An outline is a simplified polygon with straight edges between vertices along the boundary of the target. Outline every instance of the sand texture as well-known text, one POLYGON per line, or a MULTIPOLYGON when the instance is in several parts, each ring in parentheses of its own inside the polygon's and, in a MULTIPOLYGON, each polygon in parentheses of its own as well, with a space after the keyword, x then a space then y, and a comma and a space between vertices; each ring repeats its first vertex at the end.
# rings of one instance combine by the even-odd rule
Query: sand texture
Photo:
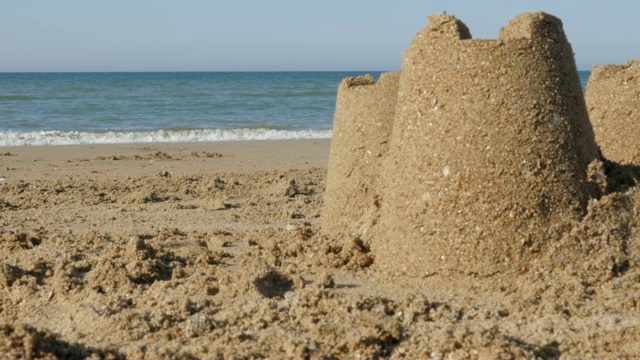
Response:
MULTIPOLYGON (((374 239, 364 239, 376 257, 375 266, 388 272, 417 276, 439 272, 459 272, 484 276, 500 272, 522 273, 532 269, 532 264, 553 248, 570 226, 584 216, 590 199, 600 196, 598 185, 589 182, 586 170, 602 167, 580 85, 571 47, 564 34, 560 20, 545 13, 528 13, 517 17, 504 27, 497 40, 473 40, 466 25, 451 15, 430 16, 427 28, 417 34, 403 58, 397 98, 390 102, 375 101, 376 107, 355 99, 350 114, 357 119, 374 119, 358 109, 365 108, 392 124, 392 129, 374 138, 354 126, 346 136, 355 144, 386 144, 385 153, 376 171, 346 179, 340 187, 345 190, 355 186, 377 202, 379 222, 371 230, 374 239), (392 106, 395 110, 380 111, 386 106, 392 106)), ((331 156, 330 161, 326 205, 336 202, 329 187, 335 177, 334 170, 343 159, 331 156)), ((338 106, 334 123, 341 125, 345 111, 338 106)), ((368 160, 360 155, 356 160, 362 168, 368 160)), ((368 213, 372 207, 367 204, 359 210, 368 213)), ((332 152, 340 145, 332 144, 332 152)))
POLYGON ((547 267, 517 277, 498 273, 489 278, 437 274, 421 277, 393 276, 372 266, 373 254, 361 244, 346 245, 321 235, 320 227, 327 168, 314 165, 328 162, 329 142, 255 142, 253 154, 241 143, 231 144, 16 148, 4 149, 1 163, 0 238, 0 353, 9 358, 270 358, 479 357, 631 356, 640 352, 640 272, 637 267, 639 254, 636 174, 631 167, 607 169, 619 179, 607 178, 615 191, 589 204, 586 218, 575 224, 549 255, 563 267, 547 267), (296 153, 281 170, 274 159, 285 148, 296 153), (255 169, 252 159, 271 158, 272 170, 255 169))
POLYGON ((571 223, 584 215, 592 190, 587 180, 587 167, 598 155, 570 45, 566 40, 559 20, 549 15, 537 13, 520 15, 502 29, 498 40, 474 40, 461 36, 469 34, 464 26, 458 32, 451 16, 430 17, 429 26, 415 38, 404 58, 398 107, 384 180, 386 186, 382 196, 382 237, 372 244, 373 250, 385 255, 378 264, 390 270, 412 274, 456 271, 485 276, 497 272, 523 272, 531 269, 531 263, 553 247, 571 223), (399 264, 397 258, 407 259, 399 264))
POLYGON ((638 172, 632 167, 614 167, 607 170, 613 191, 588 205, 587 214, 555 245, 553 254, 563 266, 514 276, 498 274, 488 278, 437 274, 421 277, 391 276, 372 265, 372 253, 360 243, 349 246, 321 235, 320 226, 329 151, 328 142, 256 143, 254 154, 229 144, 132 146, 16 148, 2 150, 0 195, 0 352, 8 357, 43 358, 267 358, 442 357, 483 357, 632 356, 640 352, 640 291, 638 209, 640 194, 635 186, 638 172), (289 162, 287 170, 254 170, 256 161, 276 155, 283 147, 295 151, 297 160, 289 162), (584 263, 582 254, 589 254, 591 260, 584 263), (234 153, 234 162, 223 163, 234 153))
POLYGON ((339 86, 334 121, 325 203, 322 216, 322 226, 324 233, 331 237, 356 238, 367 238, 371 236, 370 228, 378 221, 379 196, 381 189, 378 183, 383 161, 386 157, 393 123, 400 73, 383 73, 376 85, 372 76, 344 79, 339 86))
POLYGON ((502 31, 499 40, 472 40, 468 27, 451 16, 433 16, 405 55, 402 72, 384 75, 375 85, 369 77, 345 80, 339 87, 335 141, 273 141, 224 143, 2 148, 0 152, 0 359, 218 359, 291 358, 295 359, 388 358, 633 358, 640 354, 640 244, 638 166, 599 159, 572 57, 558 18, 538 13, 519 16, 502 31))
POLYGON ((603 154, 607 159, 624 164, 640 164, 640 129, 637 125, 640 121, 640 60, 630 61, 625 65, 607 65, 593 67, 587 86, 586 99, 597 142, 603 154))

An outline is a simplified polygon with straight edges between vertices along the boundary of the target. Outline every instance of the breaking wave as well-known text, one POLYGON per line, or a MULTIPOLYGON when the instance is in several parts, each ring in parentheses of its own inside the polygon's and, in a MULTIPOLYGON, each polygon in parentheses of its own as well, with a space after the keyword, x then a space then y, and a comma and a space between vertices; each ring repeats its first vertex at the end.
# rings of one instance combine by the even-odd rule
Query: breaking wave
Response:
POLYGON ((266 140, 309 139, 324 139, 331 138, 332 130, 301 130, 297 131, 277 129, 257 128, 242 128, 240 129, 202 129, 180 130, 168 130, 129 132, 123 131, 85 132, 72 131, 68 132, 62 131, 50 131, 16 132, 8 131, 0 132, 0 146, 24 146, 57 145, 109 144, 138 143, 204 142, 266 140))

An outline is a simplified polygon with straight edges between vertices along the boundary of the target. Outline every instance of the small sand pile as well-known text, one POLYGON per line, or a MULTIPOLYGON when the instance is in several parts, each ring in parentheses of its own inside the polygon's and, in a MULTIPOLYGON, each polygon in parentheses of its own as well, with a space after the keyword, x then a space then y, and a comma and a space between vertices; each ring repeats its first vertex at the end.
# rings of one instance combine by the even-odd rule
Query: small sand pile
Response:
POLYGON ((623 164, 640 163, 640 127, 636 125, 640 122, 640 60, 630 61, 625 65, 607 65, 594 67, 587 85, 586 98, 590 118, 592 122, 597 142, 606 158, 623 164))
POLYGON ((59 336, 46 331, 40 331, 28 325, 19 325, 15 326, 7 325, 0 325, 0 353, 3 359, 84 359, 88 358, 97 359, 113 359, 122 358, 112 351, 104 351, 87 347, 80 344, 72 344, 59 339, 59 336))

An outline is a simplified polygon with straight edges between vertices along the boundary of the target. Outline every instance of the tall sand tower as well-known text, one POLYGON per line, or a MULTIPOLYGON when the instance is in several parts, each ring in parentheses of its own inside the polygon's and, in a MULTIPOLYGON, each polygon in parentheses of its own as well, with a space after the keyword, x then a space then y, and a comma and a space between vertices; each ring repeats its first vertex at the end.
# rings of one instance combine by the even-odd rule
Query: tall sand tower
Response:
MULTIPOLYGON (((458 272, 483 276, 499 272, 522 272, 575 222, 585 213, 591 190, 586 174, 588 165, 599 157, 583 95, 571 47, 566 38, 559 18, 543 13, 528 13, 517 17, 501 30, 498 40, 472 40, 468 28, 453 16, 443 15, 430 16, 428 26, 417 34, 404 56, 389 148, 381 171, 364 175, 358 181, 380 177, 381 213, 380 225, 371 244, 376 266, 385 271, 419 276, 424 274, 458 272)), ((330 171, 338 160, 332 151, 330 171)))
POLYGON ((624 164, 640 164, 640 60, 630 61, 625 65, 607 65, 594 67, 588 82, 586 94, 586 101, 591 121, 593 125, 596 138, 604 157, 613 161, 624 164))
POLYGON ((383 73, 376 84, 370 75, 362 77, 344 79, 339 86, 338 90, 325 197, 322 219, 323 232, 334 238, 343 238, 347 241, 354 238, 365 238, 371 235, 371 227, 378 221, 379 211, 379 188, 381 165, 387 154, 389 140, 393 124, 400 72, 383 73))

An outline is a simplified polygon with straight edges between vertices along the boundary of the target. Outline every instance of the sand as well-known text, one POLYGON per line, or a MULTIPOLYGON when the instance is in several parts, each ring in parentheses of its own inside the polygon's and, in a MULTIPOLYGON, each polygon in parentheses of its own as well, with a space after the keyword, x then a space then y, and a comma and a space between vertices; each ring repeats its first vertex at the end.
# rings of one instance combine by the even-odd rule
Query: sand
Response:
POLYGON ((586 276, 573 252, 557 254, 568 265, 515 277, 497 274, 487 278, 434 274, 422 277, 395 276, 375 269, 372 252, 357 241, 348 246, 319 235, 329 149, 329 140, 183 144, 2 148, 0 159, 0 352, 7 358, 308 358, 544 357, 597 357, 634 356, 640 352, 640 272, 637 266, 638 242, 637 205, 640 201, 632 168, 608 168, 620 181, 609 184, 615 191, 590 205, 589 213, 563 241, 586 248, 574 249, 576 254, 590 252, 598 262, 586 276), (623 246, 626 258, 611 259, 610 244, 623 246))
POLYGON ((640 128, 636 125, 640 120, 640 84, 639 80, 640 70, 640 60, 630 60, 624 65, 610 65, 594 66, 587 85, 586 94, 586 99, 591 121, 593 125, 597 141, 604 156, 611 160, 624 164, 638 164, 640 160, 640 128))
POLYGON ((465 24, 449 15, 432 16, 405 54, 402 72, 385 74, 376 85, 370 76, 345 80, 340 84, 332 145, 329 140, 3 148, 0 155, 0 358, 208 359, 213 358, 627 358, 640 355, 640 281, 639 166, 601 156, 588 116, 571 51, 558 18, 540 12, 520 15, 501 30, 498 40, 473 40, 465 24))
POLYGON ((358 237, 366 241, 371 235, 370 229, 378 220, 378 209, 381 190, 379 182, 383 162, 387 157, 388 146, 393 123, 400 72, 382 74, 376 85, 372 76, 346 78, 340 84, 338 89, 329 164, 325 202, 322 215, 322 232, 330 237, 358 237))
MULTIPOLYGON (((510 273, 515 276, 548 268, 565 268, 564 259, 553 255, 585 247, 582 240, 569 237, 590 211, 590 202, 610 194, 605 161, 600 155, 585 103, 571 47, 564 33, 561 19, 539 12, 522 14, 502 28, 497 39, 473 39, 469 28, 454 16, 444 14, 429 16, 427 27, 418 33, 404 54, 401 72, 383 73, 377 83, 369 76, 344 79, 339 85, 321 225, 323 234, 333 241, 347 245, 357 243, 370 250, 376 270, 391 274, 418 277, 427 274, 459 273, 482 277, 510 273)), ((597 262, 589 251, 577 251, 573 258, 588 269, 597 262)), ((623 247, 613 245, 604 251, 616 261, 629 261, 623 247)))
MULTIPOLYGON (((502 28, 497 39, 473 39, 469 28, 454 16, 445 14, 429 16, 427 26, 415 36, 409 49, 404 53, 395 112, 391 111, 392 129, 387 137, 388 150, 380 170, 373 172, 373 179, 353 179, 356 172, 347 180, 368 184, 378 184, 379 225, 371 227, 372 237, 368 242, 377 260, 375 265, 389 272, 418 276, 425 273, 456 272, 485 276, 496 273, 521 273, 529 271, 550 251, 557 251, 555 246, 564 233, 586 214, 589 199, 599 196, 587 179, 587 170, 591 162, 598 166, 598 152, 581 89, 571 47, 564 34, 561 19, 539 12, 519 15, 502 28)), ((351 139, 372 139, 365 132, 349 134, 351 139)), ((331 184, 333 166, 330 162, 327 187, 331 184)))

